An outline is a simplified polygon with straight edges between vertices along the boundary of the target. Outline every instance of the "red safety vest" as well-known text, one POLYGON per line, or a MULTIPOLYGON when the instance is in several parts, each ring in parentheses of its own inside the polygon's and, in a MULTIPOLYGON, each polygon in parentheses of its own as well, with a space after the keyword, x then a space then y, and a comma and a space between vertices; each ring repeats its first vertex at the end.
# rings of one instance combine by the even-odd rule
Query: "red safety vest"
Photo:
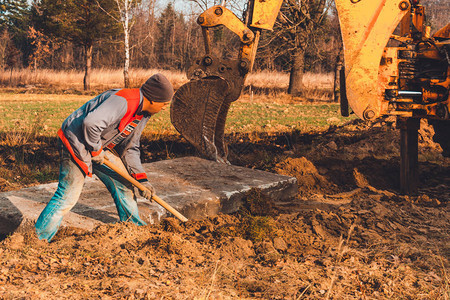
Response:
MULTIPOLYGON (((125 98, 127 102, 127 111, 120 121, 118 128, 119 132, 108 145, 104 146, 109 149, 112 149, 121 142, 129 135, 130 135, 137 126, 144 115, 136 115, 136 113, 140 103, 140 91, 137 87, 137 89, 123 89, 115 93, 115 95, 125 98)), ((58 134, 62 142, 70 153, 76 163, 77 163, 87 176, 92 177, 92 173, 89 172, 89 168, 87 164, 76 156, 71 145, 61 129, 59 129, 58 134)), ((102 147, 99 151, 91 152, 91 156, 97 156, 102 151, 102 147)), ((137 174, 133 177, 145 177, 147 176, 137 176, 141 174, 137 174)))

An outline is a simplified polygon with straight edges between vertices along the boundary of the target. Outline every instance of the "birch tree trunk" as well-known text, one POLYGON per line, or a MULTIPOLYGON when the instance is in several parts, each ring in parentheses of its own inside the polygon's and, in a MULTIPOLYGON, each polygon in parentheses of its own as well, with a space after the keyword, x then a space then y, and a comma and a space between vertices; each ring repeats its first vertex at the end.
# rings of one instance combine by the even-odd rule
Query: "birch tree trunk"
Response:
POLYGON ((124 77, 124 84, 125 88, 129 88, 130 84, 129 80, 129 76, 130 54, 129 33, 130 29, 129 22, 129 5, 128 0, 124 0, 124 16, 122 24, 123 24, 124 34, 124 46, 125 50, 124 71, 123 70, 124 77))

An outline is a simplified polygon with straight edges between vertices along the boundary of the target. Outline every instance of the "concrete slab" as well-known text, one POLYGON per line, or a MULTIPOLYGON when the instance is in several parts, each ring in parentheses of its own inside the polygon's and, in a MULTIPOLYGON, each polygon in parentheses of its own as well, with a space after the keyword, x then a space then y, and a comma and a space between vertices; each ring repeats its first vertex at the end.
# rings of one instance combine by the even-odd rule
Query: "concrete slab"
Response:
MULTIPOLYGON (((231 213, 238 210, 244 193, 253 188, 259 188, 265 194, 277 201, 285 201, 295 196, 297 189, 297 183, 295 178, 236 166, 227 166, 210 161, 194 157, 185 157, 176 159, 143 164, 149 179, 154 186, 159 196, 189 219, 196 219, 221 213, 231 213)), ((55 191, 57 186, 56 182, 13 191, 0 193, 0 234, 6 234, 14 231, 25 218, 35 221, 55 191)), ((109 193, 99 179, 95 177, 86 180, 84 188, 79 201, 63 221, 63 226, 71 226, 90 230, 100 224, 117 222, 118 218, 115 206, 109 193)), ((154 223, 158 222, 167 215, 166 211, 156 203, 150 203, 144 199, 137 199, 141 217, 148 223, 154 223)))

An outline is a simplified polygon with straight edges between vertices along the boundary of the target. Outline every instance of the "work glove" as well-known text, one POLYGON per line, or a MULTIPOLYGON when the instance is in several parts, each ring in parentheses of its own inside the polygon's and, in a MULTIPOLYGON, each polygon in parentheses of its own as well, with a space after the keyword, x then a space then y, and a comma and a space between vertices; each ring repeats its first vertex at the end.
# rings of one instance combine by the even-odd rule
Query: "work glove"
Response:
POLYGON ((141 189, 135 188, 136 191, 137 189, 137 194, 144 198, 148 200, 152 200, 153 195, 155 195, 155 190, 153 186, 151 185, 149 181, 141 182, 141 184, 147 189, 144 191, 139 190, 141 189))
POLYGON ((93 156, 91 159, 93 163, 98 164, 100 165, 104 163, 105 157, 105 151, 102 150, 97 156, 93 156))

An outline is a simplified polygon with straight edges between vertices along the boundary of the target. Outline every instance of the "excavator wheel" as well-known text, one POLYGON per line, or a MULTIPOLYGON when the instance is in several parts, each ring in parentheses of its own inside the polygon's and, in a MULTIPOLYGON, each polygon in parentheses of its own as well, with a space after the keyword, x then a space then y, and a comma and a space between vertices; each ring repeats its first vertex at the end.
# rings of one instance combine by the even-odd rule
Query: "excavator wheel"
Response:
POLYGON ((227 152, 226 144, 223 139, 224 133, 225 122, 230 103, 227 99, 230 89, 227 81, 218 77, 208 77, 197 80, 191 80, 179 88, 176 92, 173 98, 170 111, 171 121, 177 131, 197 149, 205 158, 218 161, 224 163, 228 163, 226 158, 227 152))

